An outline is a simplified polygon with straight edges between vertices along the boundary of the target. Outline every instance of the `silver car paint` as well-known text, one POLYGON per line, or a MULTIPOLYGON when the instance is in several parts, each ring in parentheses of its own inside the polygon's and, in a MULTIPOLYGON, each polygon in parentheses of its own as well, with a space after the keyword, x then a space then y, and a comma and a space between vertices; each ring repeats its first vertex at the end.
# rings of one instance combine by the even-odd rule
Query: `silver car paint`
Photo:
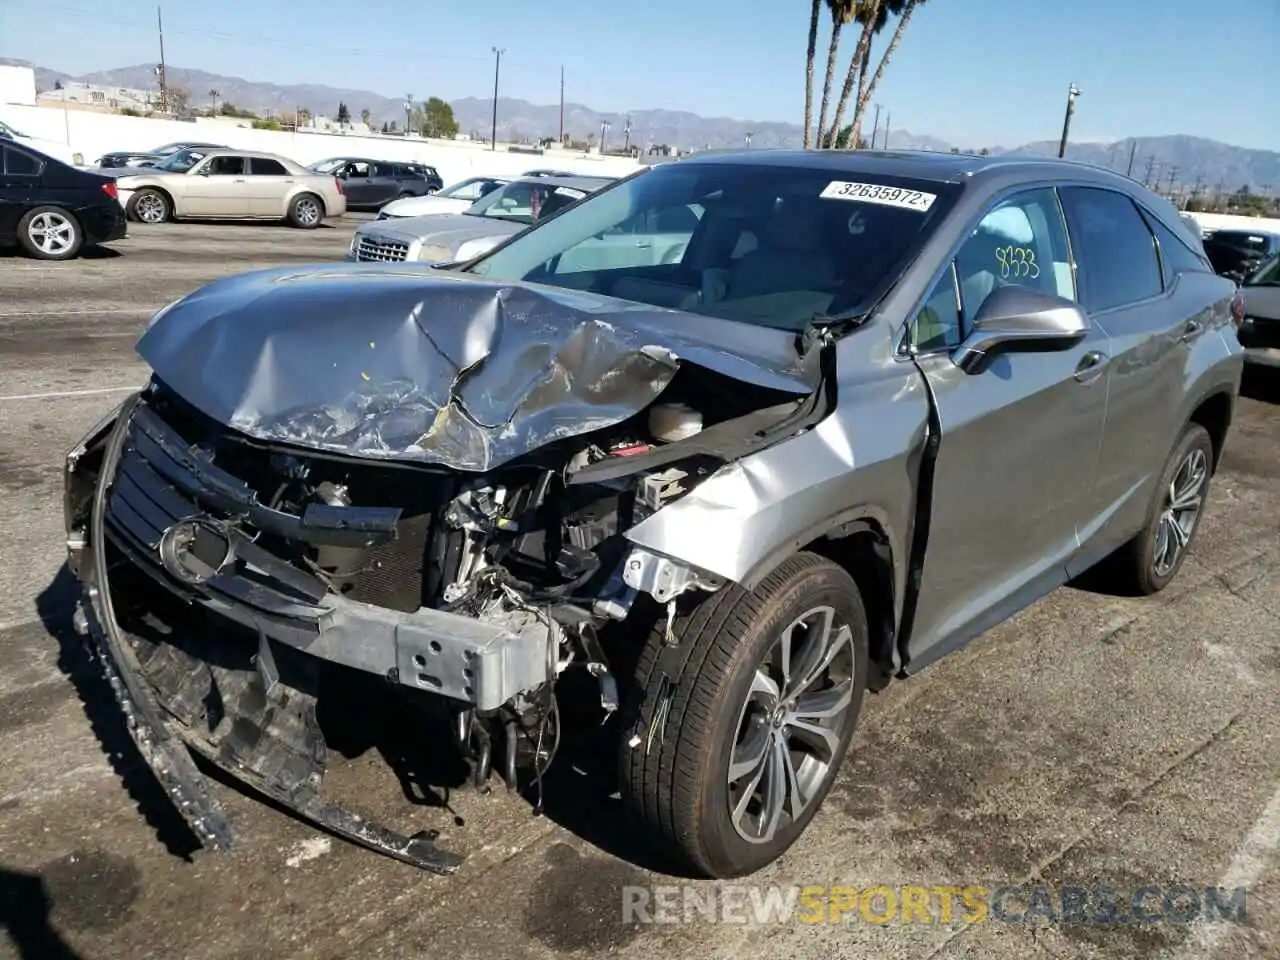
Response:
POLYGON ((1182 280, 1154 300, 1098 315, 1087 339, 1069 351, 1007 354, 982 374, 965 374, 945 354, 915 359, 902 349, 905 329, 942 271, 989 207, 1007 192, 1045 186, 1099 186, 1129 194, 1179 236, 1193 236, 1170 205, 1129 180, 1096 167, 1031 162, 995 163, 973 175, 959 202, 867 324, 838 344, 839 409, 815 430, 731 465, 627 533, 632 542, 690 566, 751 585, 787 553, 858 520, 874 522, 892 550, 895 622, 902 629, 916 493, 930 496, 928 538, 908 636, 899 638, 898 665, 919 668, 1043 595, 1138 532, 1177 431, 1209 395, 1237 395, 1244 355, 1231 327, 1228 306, 1235 285, 1211 275, 1182 280), (917 491, 918 469, 930 420, 930 395, 938 413, 931 491, 917 491), (1111 357, 1102 377, 1081 384, 1073 374, 1087 351, 1100 349, 1111 357), (1187 337, 1186 324, 1194 319, 1202 328, 1187 337))

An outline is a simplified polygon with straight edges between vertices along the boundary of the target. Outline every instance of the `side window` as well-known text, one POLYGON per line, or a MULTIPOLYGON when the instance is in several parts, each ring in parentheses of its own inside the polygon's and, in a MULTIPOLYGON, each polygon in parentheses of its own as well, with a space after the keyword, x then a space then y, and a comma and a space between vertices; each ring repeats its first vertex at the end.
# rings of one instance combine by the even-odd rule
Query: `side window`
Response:
POLYGON ((26 176, 35 177, 41 175, 42 163, 37 159, 22 151, 6 148, 3 152, 3 169, 6 174, 13 176, 26 176))
POLYGON ((1010 285, 1026 286, 1069 299, 1075 299, 1074 281, 1065 226, 1056 194, 1052 189, 1044 188, 1020 193, 1001 202, 986 214, 957 254, 955 262, 965 324, 972 324, 986 298, 998 287, 1010 285))
POLYGON ((349 178, 366 178, 370 176, 370 168, 369 164, 362 162, 354 162, 348 164, 346 168, 346 176, 349 178))
POLYGON ((238 156, 218 156, 210 159, 208 170, 211 175, 221 175, 242 176, 245 172, 245 158, 238 156))
POLYGON ((1122 193, 1100 188, 1070 187, 1062 191, 1081 279, 1082 303, 1088 311, 1103 311, 1139 301, 1159 294, 1163 288, 1155 240, 1134 203, 1122 193))
POLYGON ((269 158, 255 157, 250 159, 250 171, 252 175, 275 176, 288 176, 288 171, 280 162, 269 158))
POLYGON ((1144 212, 1144 216, 1159 244, 1160 260, 1165 288, 1171 285, 1178 274, 1190 272, 1208 273, 1212 271, 1208 263, 1155 217, 1144 212))
POLYGON ((956 266, 954 260, 939 280, 916 316, 912 328, 912 345, 918 353, 958 346, 962 337, 960 307, 957 296, 956 266))
POLYGON ((383 178, 393 178, 407 176, 407 171, 389 164, 376 164, 372 166, 371 176, 383 178))

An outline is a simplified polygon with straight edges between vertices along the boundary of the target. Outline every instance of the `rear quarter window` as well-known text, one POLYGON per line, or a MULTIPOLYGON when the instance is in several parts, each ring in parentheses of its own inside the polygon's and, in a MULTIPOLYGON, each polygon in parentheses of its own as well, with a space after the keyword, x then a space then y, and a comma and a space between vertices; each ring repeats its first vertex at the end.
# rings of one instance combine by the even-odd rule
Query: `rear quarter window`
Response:
POLYGON ((1104 311, 1140 301, 1160 294, 1164 286, 1155 238, 1135 203, 1125 194, 1104 188, 1068 187, 1060 191, 1066 213, 1081 284, 1081 302, 1088 311, 1104 311))
POLYGON ((3 151, 4 155, 3 164, 4 172, 8 175, 15 176, 38 177, 42 172, 43 164, 40 160, 22 151, 6 147, 3 151))

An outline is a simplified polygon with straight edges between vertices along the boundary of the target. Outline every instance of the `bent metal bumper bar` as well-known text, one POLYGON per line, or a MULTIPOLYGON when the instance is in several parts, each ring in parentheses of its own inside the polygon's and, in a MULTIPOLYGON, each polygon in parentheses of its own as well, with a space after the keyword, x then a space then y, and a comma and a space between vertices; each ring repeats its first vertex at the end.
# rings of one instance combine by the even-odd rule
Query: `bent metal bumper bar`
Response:
POLYGON ((77 621, 89 635, 90 644, 126 720, 127 727, 145 762, 203 846, 220 852, 232 848, 235 834, 230 818, 211 792, 188 749, 194 750, 251 788, 336 835, 429 872, 448 874, 455 872, 465 857, 437 847, 435 830, 405 836, 372 823, 322 799, 310 783, 287 791, 250 770, 227 767, 215 751, 195 738, 188 740, 175 733, 142 675, 141 668, 115 617, 108 580, 104 516, 110 487, 124 448, 128 428, 140 395, 135 393, 124 402, 107 442, 92 501, 87 555, 82 558, 79 574, 83 588, 77 621))

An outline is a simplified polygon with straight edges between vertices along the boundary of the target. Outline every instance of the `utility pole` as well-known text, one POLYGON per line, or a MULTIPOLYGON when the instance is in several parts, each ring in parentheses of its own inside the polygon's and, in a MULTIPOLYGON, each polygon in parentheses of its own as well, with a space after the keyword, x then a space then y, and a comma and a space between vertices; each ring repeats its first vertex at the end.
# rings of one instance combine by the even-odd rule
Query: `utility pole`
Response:
POLYGON ((889 149, 889 141, 891 117, 891 112, 886 111, 886 117, 884 129, 883 149, 889 149))
POLYGON ((496 132, 498 101, 500 66, 501 57, 505 53, 505 49, 501 49, 494 46, 491 51, 495 54, 495 66, 494 89, 492 112, 491 139, 491 150, 496 151, 496 132))
POLYGON ((412 110, 414 99, 413 94, 406 94, 405 107, 406 115, 405 136, 411 135, 412 131, 412 110))
POLYGON ((1126 177, 1131 177, 1138 143, 1137 138, 1132 141, 1126 172, 1126 177))
POLYGON ((602 119, 599 144, 599 152, 602 157, 605 153, 605 148, 607 133, 611 126, 610 121, 602 119))
POLYGON ((630 150, 632 123, 630 115, 628 115, 625 122, 624 133, 625 138, 624 145, 624 150, 629 154, 630 150))
POLYGON ((1151 177, 1155 166, 1155 160, 1154 155, 1149 155, 1147 160, 1146 173, 1145 171, 1143 182, 1144 186, 1150 186, 1151 177))
POLYGON ((564 141, 564 119, 565 97, 565 68, 561 64, 560 75, 560 99, 559 122, 559 133, 558 144, 562 145, 564 141))
POLYGON ((161 112, 168 112, 168 90, 164 49, 163 28, 161 7, 157 5, 157 19, 159 39, 160 61, 158 68, 158 75, 161 105, 161 112))
POLYGON ((746 149, 750 149, 753 136, 753 132, 747 131, 744 136, 745 146, 746 149))
POLYGON ((1168 183, 1167 188, 1170 198, 1172 198, 1175 179, 1178 169, 1177 165, 1171 165, 1168 172, 1168 183))
POLYGON ((1076 98, 1082 93, 1073 82, 1069 86, 1067 101, 1062 132, 1058 154, 1059 159, 1065 157, 1070 124, 1075 108, 1076 98))
MULTIPOLYGON (((873 151, 875 149, 877 136, 878 134, 881 105, 876 103, 873 124, 873 129, 870 147, 873 151)), ((858 145, 855 142, 852 146, 856 149, 858 145)))

